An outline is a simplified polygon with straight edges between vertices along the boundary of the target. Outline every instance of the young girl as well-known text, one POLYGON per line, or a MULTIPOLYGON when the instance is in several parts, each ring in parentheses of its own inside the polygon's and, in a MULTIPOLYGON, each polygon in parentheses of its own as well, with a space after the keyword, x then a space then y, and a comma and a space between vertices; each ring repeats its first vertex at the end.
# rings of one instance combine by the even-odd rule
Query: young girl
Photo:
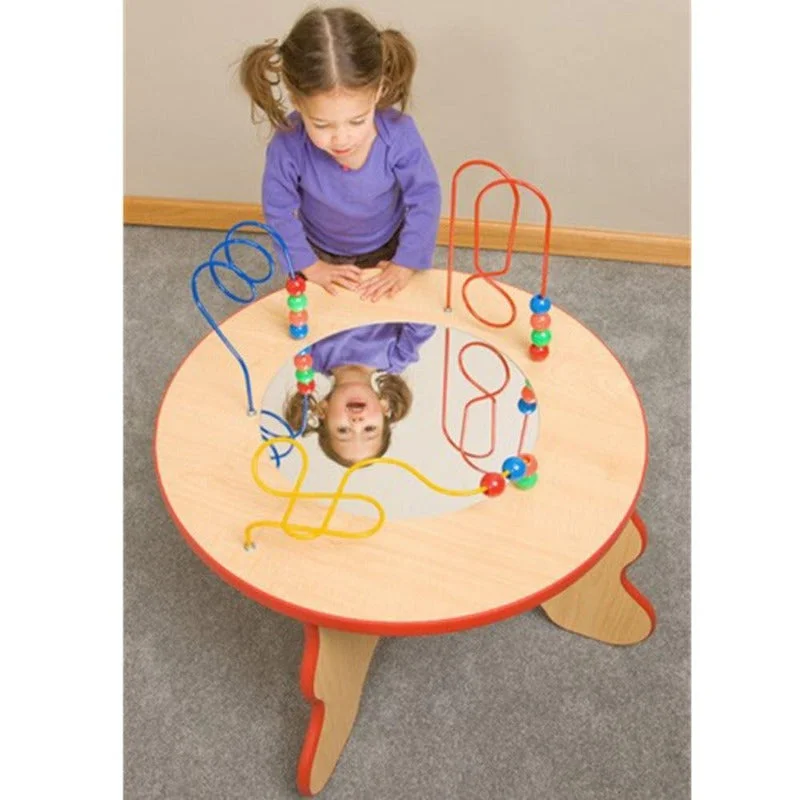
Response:
MULTIPOLYGON (((383 456, 391 443, 391 427, 406 416, 411 409, 412 395, 407 383, 398 373, 419 359, 419 347, 435 334, 435 326, 415 323, 382 323, 345 330, 314 343, 311 349, 314 370, 332 378, 332 389, 322 401, 309 394, 309 415, 305 434, 318 433, 320 448, 332 461, 348 467, 360 460, 383 456)), ((303 395, 298 392, 288 397, 284 407, 284 417, 296 431, 302 424, 303 395)))
POLYGON ((262 196, 265 219, 286 240, 295 269, 334 295, 338 286, 359 291, 362 300, 393 296, 407 285, 416 270, 431 268, 441 208, 441 190, 432 161, 411 117, 404 115, 416 62, 413 46, 401 32, 389 29, 380 31, 361 14, 348 8, 314 9, 304 13, 280 45, 274 38, 245 52, 240 68, 240 78, 252 101, 253 119, 260 108, 275 131, 267 150, 262 196), (381 273, 362 282, 359 268, 381 266, 381 273), (283 84, 296 111, 288 114, 279 84, 283 84))

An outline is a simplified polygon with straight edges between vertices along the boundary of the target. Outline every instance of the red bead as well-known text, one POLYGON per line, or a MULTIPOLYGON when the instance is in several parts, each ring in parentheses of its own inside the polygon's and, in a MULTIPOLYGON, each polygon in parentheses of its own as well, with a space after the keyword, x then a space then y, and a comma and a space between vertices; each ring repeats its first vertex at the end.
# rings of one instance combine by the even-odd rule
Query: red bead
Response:
POLYGON ((304 370, 308 369, 312 367, 312 356, 308 355, 301 355, 295 356, 294 361, 294 365, 297 370, 304 370))
POLYGON ((529 476, 537 471, 538 467, 538 463, 535 457, 531 454, 520 454, 520 458, 526 463, 527 467, 525 473, 525 477, 529 476))
POLYGON ((504 476, 499 473, 486 473, 482 478, 479 485, 484 488, 486 495, 492 497, 501 494, 505 488, 506 482, 504 476))
POLYGON ((293 278, 291 278, 287 281, 286 286, 288 293, 293 296, 297 296, 304 293, 306 286, 306 281, 301 276, 297 276, 293 278))
POLYGON ((313 380, 306 384, 302 383, 298 383, 297 386, 298 392, 303 395, 312 393, 315 389, 315 382, 313 380))
POLYGON ((541 361, 548 357, 549 351, 549 346, 540 347, 532 344, 529 349, 529 353, 532 360, 537 361, 541 361))
POLYGON ((535 393, 531 387, 525 386, 521 392, 521 396, 523 400, 527 403, 532 403, 536 401, 536 397, 535 393))
POLYGON ((533 330, 540 330, 538 331, 549 329, 551 325, 551 320, 550 315, 546 313, 534 314, 530 317, 530 325, 533 330))

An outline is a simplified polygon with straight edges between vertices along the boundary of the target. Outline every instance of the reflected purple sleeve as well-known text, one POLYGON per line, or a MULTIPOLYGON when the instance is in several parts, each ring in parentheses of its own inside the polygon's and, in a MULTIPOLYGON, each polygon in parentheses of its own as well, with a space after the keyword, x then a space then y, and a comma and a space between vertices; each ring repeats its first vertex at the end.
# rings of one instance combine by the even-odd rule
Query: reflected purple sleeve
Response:
POLYGON ((396 374, 419 359, 419 347, 432 337, 436 329, 434 325, 395 322, 374 324, 347 330, 328 336, 311 346, 315 371, 328 375, 334 368, 347 364, 364 364, 380 371, 396 374))
POLYGON ((405 323, 398 326, 402 329, 398 332, 395 343, 389 350, 389 364, 385 371, 393 374, 399 373, 409 365, 419 360, 419 349, 423 343, 432 337, 436 329, 434 325, 411 323, 405 323))

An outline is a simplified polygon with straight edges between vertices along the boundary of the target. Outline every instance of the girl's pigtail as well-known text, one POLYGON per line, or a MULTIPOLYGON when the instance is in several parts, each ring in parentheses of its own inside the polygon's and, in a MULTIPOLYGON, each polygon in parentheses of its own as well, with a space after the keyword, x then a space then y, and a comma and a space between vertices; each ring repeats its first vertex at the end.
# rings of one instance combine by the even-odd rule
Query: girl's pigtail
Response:
POLYGON ((410 412, 413 396, 407 383, 400 375, 392 374, 380 374, 376 380, 379 397, 388 401, 390 415, 389 422, 393 424, 403 419, 410 412))
MULTIPOLYGON (((284 417, 293 430, 299 430, 302 424, 303 418, 303 405, 304 395, 297 392, 287 398, 284 404, 284 417)), ((312 395, 309 395, 309 402, 308 417, 305 431, 303 433, 304 436, 317 431, 319 426, 318 405, 316 398, 312 395)))
POLYGON ((277 39, 269 39, 264 44, 251 47, 245 53, 240 64, 239 75, 241 83, 251 99, 251 115, 254 123, 258 121, 256 109, 260 109, 275 129, 286 130, 290 127, 287 118, 287 113, 280 88, 281 72, 280 46, 277 39))
POLYGON ((416 67, 416 54, 413 46, 407 37, 399 31, 392 29, 385 29, 380 34, 382 53, 383 70, 382 79, 382 92, 378 102, 378 108, 388 108, 399 104, 401 112, 405 110, 410 100, 412 78, 416 67))

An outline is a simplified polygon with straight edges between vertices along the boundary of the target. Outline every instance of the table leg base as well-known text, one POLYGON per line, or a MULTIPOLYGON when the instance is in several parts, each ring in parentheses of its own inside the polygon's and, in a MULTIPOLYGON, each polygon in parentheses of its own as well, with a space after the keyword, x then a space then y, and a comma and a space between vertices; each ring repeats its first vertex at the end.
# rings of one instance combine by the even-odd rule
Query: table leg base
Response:
POLYGON ((305 624, 305 647, 301 666, 300 679, 301 690, 311 705, 311 715, 297 769, 297 785, 301 794, 309 796, 318 793, 327 783, 346 744, 356 718, 367 673, 379 636, 352 633, 305 624))
POLYGON ((646 527, 635 511, 618 538, 599 562, 566 589, 541 606, 553 623, 573 632, 611 644, 624 645, 636 644, 649 636, 655 626, 655 613, 650 603, 626 577, 626 568, 640 556, 647 544, 646 527))

